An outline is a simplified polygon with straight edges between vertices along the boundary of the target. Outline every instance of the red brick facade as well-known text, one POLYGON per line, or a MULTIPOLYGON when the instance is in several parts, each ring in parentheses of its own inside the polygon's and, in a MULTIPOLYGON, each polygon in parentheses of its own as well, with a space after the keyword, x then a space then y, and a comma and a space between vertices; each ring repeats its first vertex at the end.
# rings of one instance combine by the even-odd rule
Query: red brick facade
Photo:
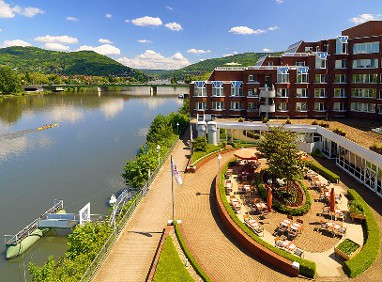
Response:
POLYGON ((280 117, 301 118, 357 117, 382 120, 382 62, 381 57, 382 21, 372 21, 350 28, 342 32, 342 37, 314 42, 307 42, 301 41, 292 45, 281 57, 267 57, 259 60, 255 66, 242 68, 216 68, 205 83, 205 89, 197 88, 195 83, 190 83, 191 114, 195 115, 199 112, 227 117, 238 116, 250 118, 260 118, 266 115, 270 118, 280 117), (274 91, 268 92, 260 91, 265 85, 274 86, 274 91), (216 82, 222 82, 222 89, 216 92, 216 87, 216 82), (235 90, 233 82, 241 82, 241 88, 235 90))

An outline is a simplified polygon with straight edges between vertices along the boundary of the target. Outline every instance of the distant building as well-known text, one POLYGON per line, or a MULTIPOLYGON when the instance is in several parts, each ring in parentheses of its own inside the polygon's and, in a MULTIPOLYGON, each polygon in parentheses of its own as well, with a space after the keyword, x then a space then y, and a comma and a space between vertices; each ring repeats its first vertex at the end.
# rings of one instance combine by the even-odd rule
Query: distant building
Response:
POLYGON ((280 56, 274 57, 267 55, 259 59, 255 66, 243 67, 219 67, 214 70, 207 81, 195 81, 190 84, 190 99, 191 114, 195 115, 202 112, 216 116, 258 118, 266 117, 273 118, 322 118, 355 117, 382 120, 382 82, 381 55, 382 21, 370 21, 342 31, 342 35, 332 39, 310 42, 300 41, 290 46, 287 51, 280 56))

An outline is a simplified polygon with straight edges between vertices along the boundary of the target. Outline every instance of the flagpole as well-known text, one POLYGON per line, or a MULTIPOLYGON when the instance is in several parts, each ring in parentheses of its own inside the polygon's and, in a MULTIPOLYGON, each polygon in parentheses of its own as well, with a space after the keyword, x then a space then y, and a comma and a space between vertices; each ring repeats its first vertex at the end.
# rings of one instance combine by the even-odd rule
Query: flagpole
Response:
POLYGON ((172 178, 171 184, 172 200, 172 215, 173 225, 174 223, 174 217, 175 211, 174 194, 174 186, 173 184, 174 180, 173 182, 174 176, 174 166, 172 154, 171 155, 171 177, 172 175, 171 180, 172 178))

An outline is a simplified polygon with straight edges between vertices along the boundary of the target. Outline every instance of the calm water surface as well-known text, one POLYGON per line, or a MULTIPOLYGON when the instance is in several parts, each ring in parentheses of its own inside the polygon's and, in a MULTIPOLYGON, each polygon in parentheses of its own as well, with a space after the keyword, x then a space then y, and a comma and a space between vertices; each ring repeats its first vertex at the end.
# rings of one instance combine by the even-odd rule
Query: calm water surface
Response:
MULTIPOLYGON (((20 229, 27 225, 52 205, 55 198, 63 199, 67 211, 77 213, 79 209, 87 203, 91 201, 91 214, 106 214, 108 210, 107 199, 114 192, 125 187, 120 176, 126 161, 133 158, 138 148, 144 143, 148 127, 155 116, 159 113, 166 114, 179 108, 182 102, 175 96, 129 96, 114 92, 88 92, 90 93, 45 95, 0 100, 0 236, 17 233, 20 229), (60 123, 59 127, 38 131, 38 127, 52 123, 60 123)), ((5 249, 4 244, 0 244, 0 281, 18 281, 31 280, 27 273, 27 265, 30 260, 40 264, 50 255, 60 256, 66 249, 66 237, 48 236, 42 239, 22 257, 6 262, 4 253, 5 249)))

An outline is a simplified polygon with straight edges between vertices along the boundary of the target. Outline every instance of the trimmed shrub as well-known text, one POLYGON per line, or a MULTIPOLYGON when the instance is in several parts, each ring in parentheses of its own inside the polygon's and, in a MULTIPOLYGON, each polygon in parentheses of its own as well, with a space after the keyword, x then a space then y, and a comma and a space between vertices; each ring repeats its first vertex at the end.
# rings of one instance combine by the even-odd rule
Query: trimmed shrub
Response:
POLYGON ((380 239, 379 228, 377 223, 372 212, 367 204, 359 194, 353 189, 348 189, 348 195, 349 199, 361 206, 365 214, 366 218, 365 222, 367 233, 367 237, 366 242, 362 248, 360 252, 351 259, 345 262, 343 267, 346 274, 351 278, 355 277, 367 270, 375 260, 378 255, 380 247, 380 239))
POLYGON ((270 250, 275 253, 289 260, 298 262, 300 265, 300 273, 307 277, 314 278, 316 271, 316 264, 313 262, 296 256, 288 253, 266 242, 260 238, 239 219, 229 204, 225 194, 224 183, 224 176, 228 167, 229 163, 227 163, 223 168, 220 175, 220 179, 219 194, 225 208, 231 218, 237 225, 240 228, 250 237, 256 242, 262 245, 270 250))
POLYGON ((174 220, 174 225, 176 233, 178 239, 182 249, 191 264, 200 277, 206 282, 212 282, 212 281, 205 272, 202 268, 189 250, 186 244, 179 227, 178 223, 175 221, 174 220))
POLYGON ((311 154, 312 156, 317 157, 322 159, 326 159, 326 157, 318 148, 314 150, 311 154))
POLYGON ((306 166, 315 171, 321 175, 325 178, 329 180, 333 183, 338 183, 340 179, 340 177, 326 168, 319 164, 311 161, 306 161, 306 166))

